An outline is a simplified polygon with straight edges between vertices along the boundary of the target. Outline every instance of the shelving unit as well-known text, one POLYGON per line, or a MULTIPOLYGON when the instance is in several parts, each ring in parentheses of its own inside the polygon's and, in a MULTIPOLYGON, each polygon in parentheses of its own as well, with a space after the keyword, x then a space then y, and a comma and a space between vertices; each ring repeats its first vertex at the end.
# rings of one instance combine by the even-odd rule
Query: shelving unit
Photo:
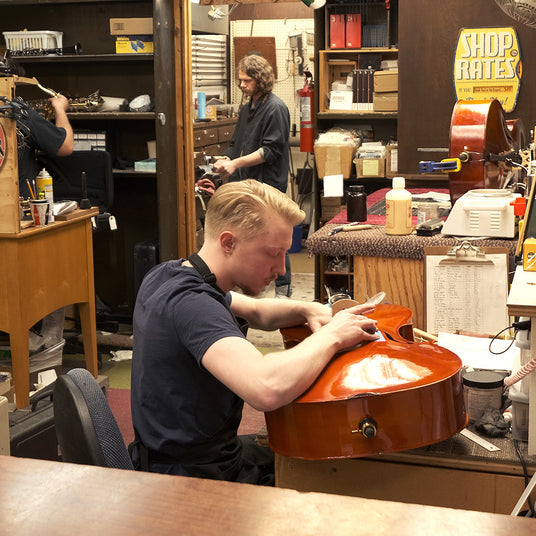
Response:
MULTIPOLYGON (((353 110, 329 110, 329 95, 331 83, 330 69, 335 65, 346 66, 350 68, 367 68, 373 58, 377 62, 386 59, 398 59, 398 0, 388 2, 371 2, 341 3, 329 0, 324 8, 315 10, 315 136, 334 127, 352 130, 358 130, 365 125, 372 127, 375 140, 387 141, 398 138, 398 111, 389 112, 353 110), (382 42, 370 47, 363 31, 361 48, 330 48, 330 14, 350 13, 361 13, 361 24, 384 25, 382 42)), ((348 273, 331 271, 326 268, 330 259, 318 254, 315 260, 315 297, 323 301, 328 297, 324 285, 342 288, 346 287, 350 293, 354 292, 354 258, 348 257, 348 273)), ((317 179, 313 184, 313 195, 317 228, 326 221, 322 216, 320 199, 323 181, 317 179)), ((360 184, 364 184, 368 193, 388 186, 389 180, 385 177, 359 179, 360 184)), ((355 183, 355 173, 352 169, 352 177, 345 181, 345 187, 355 183)))
POLYGON ((336 257, 320 255, 320 283, 321 291, 320 300, 325 303, 328 299, 328 289, 330 295, 338 293, 344 293, 353 296, 354 279, 353 262, 353 257, 344 255, 336 257))
POLYGON ((375 2, 341 3, 328 1, 324 8, 315 11, 315 76, 317 91, 316 128, 317 134, 334 126, 352 127, 358 120, 375 120, 375 126, 380 126, 377 138, 381 139, 387 131, 390 137, 396 137, 397 129, 397 112, 387 112, 352 110, 329 110, 329 96, 333 79, 332 69, 346 66, 348 70, 364 68, 376 63, 376 70, 383 59, 398 59, 398 49, 396 45, 398 38, 398 1, 390 2, 375 2), (356 13, 361 16, 362 39, 360 48, 330 48, 330 15, 356 13), (373 40, 369 38, 365 28, 375 28, 380 34, 373 40), (377 120, 389 120, 382 129, 377 120))
POLYGON ((374 55, 386 59, 396 59, 398 55, 398 48, 361 48, 359 49, 348 49, 322 50, 318 51, 318 60, 319 78, 318 89, 319 93, 318 114, 319 119, 327 119, 378 118, 397 118, 397 112, 387 112, 340 110, 329 110, 329 95, 331 78, 330 67, 334 67, 346 65, 350 68, 356 68, 361 65, 367 65, 366 56, 374 55))
MULTIPOLYGON (((151 54, 115 54, 115 37, 110 35, 109 18, 153 17, 153 3, 149 0, 44 0, 13 0, 0 3, 0 16, 2 31, 37 30, 63 31, 63 47, 81 43, 82 55, 17 56, 16 60, 26 71, 26 76, 35 78, 44 86, 60 92, 70 98, 83 98, 98 90, 102 96, 123 98, 129 101, 139 95, 147 94, 156 100, 154 74, 155 55, 151 54)), ((156 133, 156 114, 152 112, 73 112, 68 115, 74 130, 106 131, 106 148, 111 153, 114 167, 114 204, 110 211, 116 217, 118 230, 94 233, 95 283, 97 294, 115 313, 130 315, 134 306, 133 250, 136 243, 159 237, 157 174, 134 172, 133 161, 148 159, 147 141, 157 140, 157 154, 159 145, 156 133), (122 274, 118 278, 109 274, 122 274)), ((34 87, 24 86, 16 93, 27 100, 49 98, 46 94, 34 87)))

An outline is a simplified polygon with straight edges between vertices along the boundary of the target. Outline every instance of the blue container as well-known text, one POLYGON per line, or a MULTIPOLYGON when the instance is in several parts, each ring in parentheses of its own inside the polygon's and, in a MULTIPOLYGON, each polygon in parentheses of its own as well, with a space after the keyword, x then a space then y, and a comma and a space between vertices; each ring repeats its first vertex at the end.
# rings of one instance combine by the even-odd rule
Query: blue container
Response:
POLYGON ((206 119, 206 94, 203 92, 198 92, 197 98, 198 100, 198 118, 201 119, 206 119))
POLYGON ((302 238, 303 234, 303 229, 302 224, 298 224, 300 225, 295 226, 293 230, 292 242, 291 247, 288 251, 290 253, 297 253, 301 251, 302 238))

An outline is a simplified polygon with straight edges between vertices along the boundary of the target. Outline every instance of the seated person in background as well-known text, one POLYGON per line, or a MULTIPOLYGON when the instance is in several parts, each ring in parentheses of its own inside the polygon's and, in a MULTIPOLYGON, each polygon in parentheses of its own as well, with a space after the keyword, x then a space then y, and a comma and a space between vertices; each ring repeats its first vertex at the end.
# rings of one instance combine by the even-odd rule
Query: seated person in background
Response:
POLYGON ((134 334, 131 395, 132 415, 136 439, 131 446, 133 461, 138 468, 155 472, 261 484, 273 484, 273 452, 255 443, 254 436, 237 436, 244 402, 261 411, 274 410, 293 401, 311 385, 335 353, 359 342, 378 339, 365 330, 374 330, 376 322, 362 315, 372 312, 373 306, 361 305, 340 312, 332 317, 330 309, 317 302, 253 298, 285 270, 285 254, 291 245, 293 228, 305 216, 297 204, 277 189, 254 180, 245 180, 220 186, 209 201, 205 221, 205 242, 197 255, 160 264, 147 273, 139 291, 134 312, 133 329, 134 334), (242 328, 244 319, 253 328, 272 330, 308 322, 313 334, 293 348, 264 355, 248 341, 242 328))
POLYGON ((25 179, 34 180, 43 166, 39 161, 38 156, 39 152, 54 156, 67 156, 72 153, 74 144, 73 131, 66 113, 69 106, 69 101, 65 96, 61 95, 49 99, 55 112, 55 124, 47 120, 32 108, 28 107, 28 119, 23 123, 28 129, 29 133, 23 146, 19 148, 18 154, 19 188, 20 195, 26 198, 31 196, 25 179))

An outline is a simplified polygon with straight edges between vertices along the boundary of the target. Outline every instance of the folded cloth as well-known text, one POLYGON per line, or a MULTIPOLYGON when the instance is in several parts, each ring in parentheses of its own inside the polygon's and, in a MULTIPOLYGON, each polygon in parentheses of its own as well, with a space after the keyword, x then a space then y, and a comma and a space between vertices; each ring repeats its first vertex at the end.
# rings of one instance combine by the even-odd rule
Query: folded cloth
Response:
POLYGON ((509 423, 505 420, 501 411, 497 409, 490 408, 486 408, 483 412, 479 419, 476 420, 475 427, 478 431, 489 437, 504 437, 509 429, 509 423))

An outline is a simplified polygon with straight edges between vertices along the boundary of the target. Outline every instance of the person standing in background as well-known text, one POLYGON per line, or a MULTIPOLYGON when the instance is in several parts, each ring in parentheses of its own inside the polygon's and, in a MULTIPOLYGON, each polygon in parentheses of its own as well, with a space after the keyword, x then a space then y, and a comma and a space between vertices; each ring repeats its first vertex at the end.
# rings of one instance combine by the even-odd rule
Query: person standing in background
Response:
MULTIPOLYGON (((215 172, 219 173, 222 178, 232 182, 252 178, 276 188, 285 194, 288 186, 289 155, 290 113, 285 103, 272 92, 274 81, 273 69, 267 60, 259 55, 251 54, 241 59, 238 65, 238 82, 244 97, 249 99, 240 110, 236 127, 228 149, 223 154, 226 158, 217 160, 213 166, 215 172)), ((285 259, 286 273, 278 277, 275 282, 276 297, 289 298, 292 292, 290 259, 287 252, 285 259)))

